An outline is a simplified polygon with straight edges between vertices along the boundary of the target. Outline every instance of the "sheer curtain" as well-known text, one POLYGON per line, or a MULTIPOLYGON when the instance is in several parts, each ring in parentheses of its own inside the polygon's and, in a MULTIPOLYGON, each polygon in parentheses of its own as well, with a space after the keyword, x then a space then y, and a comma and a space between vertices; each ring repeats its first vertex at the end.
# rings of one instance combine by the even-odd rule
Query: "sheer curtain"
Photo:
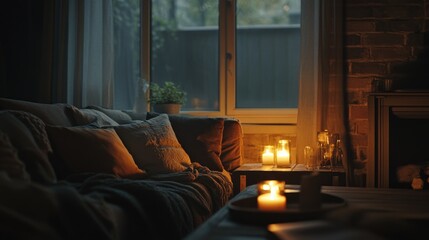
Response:
POLYGON ((114 52, 113 39, 113 9, 111 0, 93 0, 89 1, 81 0, 69 0, 68 48, 67 85, 67 102, 72 103, 79 107, 84 107, 90 105, 98 105, 108 107, 113 107, 114 83, 114 61, 113 56, 114 52))
POLYGON ((298 162, 303 162, 303 150, 305 146, 310 146, 317 150, 317 132, 326 129, 334 133, 339 133, 342 143, 344 154, 343 164, 347 172, 347 179, 348 185, 353 185, 353 171, 352 166, 349 162, 350 157, 349 152, 348 121, 346 111, 346 97, 343 61, 342 0, 322 1, 324 0, 316 0, 312 1, 302 1, 302 16, 306 17, 301 19, 302 32, 301 41, 301 61, 298 111, 297 130, 297 156, 298 162))

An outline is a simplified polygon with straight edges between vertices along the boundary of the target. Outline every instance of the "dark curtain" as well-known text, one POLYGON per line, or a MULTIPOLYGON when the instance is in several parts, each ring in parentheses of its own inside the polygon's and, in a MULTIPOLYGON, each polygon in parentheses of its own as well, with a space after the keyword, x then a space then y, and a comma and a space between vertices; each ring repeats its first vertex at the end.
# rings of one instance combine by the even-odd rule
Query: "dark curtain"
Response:
POLYGON ((1 34, 0 39, 0 96, 17 99, 48 103, 52 102, 52 78, 54 42, 54 29, 53 24, 55 0, 16 0, 12 1, 2 1, 0 9, 1 34))

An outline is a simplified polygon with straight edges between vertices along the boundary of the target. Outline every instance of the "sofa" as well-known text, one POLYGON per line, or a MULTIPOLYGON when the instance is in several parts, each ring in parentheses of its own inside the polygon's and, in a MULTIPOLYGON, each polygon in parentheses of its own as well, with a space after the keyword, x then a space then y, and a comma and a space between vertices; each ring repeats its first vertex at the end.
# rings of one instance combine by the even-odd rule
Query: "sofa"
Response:
POLYGON ((241 165, 242 157, 242 129, 239 120, 223 117, 195 117, 183 115, 169 115, 152 112, 140 113, 124 110, 116 110, 95 106, 80 108, 64 103, 40 103, 0 97, 0 229, 0 238, 5 239, 180 239, 186 236, 226 204, 232 195, 233 189, 231 178, 232 171, 241 165))

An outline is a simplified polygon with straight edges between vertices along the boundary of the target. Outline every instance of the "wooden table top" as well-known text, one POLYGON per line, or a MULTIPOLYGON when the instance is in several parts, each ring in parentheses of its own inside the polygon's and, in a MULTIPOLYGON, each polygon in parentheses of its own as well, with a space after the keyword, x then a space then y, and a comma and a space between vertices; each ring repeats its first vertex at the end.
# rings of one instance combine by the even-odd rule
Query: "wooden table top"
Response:
MULTIPOLYGON (((413 239, 416 232, 421 228, 421 233, 425 233, 428 225, 429 227, 429 190, 423 190, 380 188, 343 187, 335 186, 322 186, 322 192, 343 198, 346 202, 346 207, 330 214, 328 218, 323 220, 343 226, 341 229, 358 229, 359 235, 363 232, 374 234, 375 238, 365 239, 400 239, 400 237, 407 237, 403 239, 413 239)), ((187 239, 283 239, 278 235, 274 235, 268 230, 268 226, 252 225, 245 224, 231 220, 229 214, 229 207, 225 206, 216 213, 208 220, 186 238, 187 239)), ((230 201, 256 196, 256 185, 251 185, 230 201)), ((298 225, 308 221, 303 222, 287 223, 278 224, 286 227, 298 225)), ((286 189, 299 191, 299 185, 286 185, 286 189)))

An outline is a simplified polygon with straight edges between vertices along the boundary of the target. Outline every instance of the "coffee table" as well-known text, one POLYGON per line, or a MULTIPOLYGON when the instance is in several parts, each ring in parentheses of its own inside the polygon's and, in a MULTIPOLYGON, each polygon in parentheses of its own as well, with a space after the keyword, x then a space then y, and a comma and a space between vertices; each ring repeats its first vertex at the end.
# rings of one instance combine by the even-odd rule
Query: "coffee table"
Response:
MULTIPOLYGON (((392 234, 396 237, 404 235, 404 239, 413 239, 415 233, 424 232, 429 223, 429 191, 425 190, 418 191, 410 189, 376 188, 366 188, 335 186, 322 186, 322 192, 340 197, 346 201, 347 205, 342 212, 336 215, 332 214, 331 218, 325 221, 335 221, 340 225, 354 228, 346 233, 360 235, 358 234, 368 233, 368 227, 376 227, 375 231, 387 231, 378 234, 392 234)), ((193 232, 185 238, 189 240, 202 239, 222 240, 229 239, 281 239, 269 231, 266 225, 259 225, 245 224, 238 222, 232 220, 230 214, 228 205, 221 209, 193 232)), ((245 198, 256 196, 256 185, 251 185, 230 200, 230 202, 245 198)), ((310 221, 302 221, 298 222, 279 224, 283 226, 307 225, 310 221)), ((286 185, 286 189, 294 189, 299 190, 299 185, 286 185)), ((338 231, 344 231, 344 228, 339 228, 338 231)), ((370 234, 373 234, 373 228, 370 234)))

